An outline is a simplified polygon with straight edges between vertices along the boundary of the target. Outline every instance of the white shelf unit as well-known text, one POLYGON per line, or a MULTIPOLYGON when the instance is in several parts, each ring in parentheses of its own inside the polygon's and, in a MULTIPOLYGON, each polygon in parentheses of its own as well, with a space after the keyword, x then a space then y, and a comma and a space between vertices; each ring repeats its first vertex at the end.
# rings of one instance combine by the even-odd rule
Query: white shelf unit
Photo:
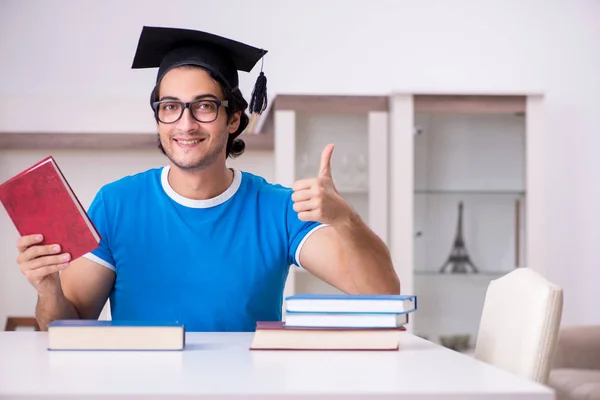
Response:
MULTIPOLYGON (((335 145, 331 165, 334 183, 340 193, 383 240, 387 242, 389 226, 388 205, 388 142, 389 138, 388 115, 388 96, 324 96, 302 95, 279 95, 274 99, 261 131, 273 131, 275 140, 275 182, 291 187, 296 180, 318 176, 321 152, 329 142, 335 145)), ((292 265, 283 297, 298 293, 318 293, 338 291, 307 272, 292 265)))
MULTIPOLYGON (((328 142, 336 145, 332 160, 334 182, 345 197, 389 246, 395 267, 401 281, 402 293, 419 295, 419 311, 412 316, 408 329, 437 341, 442 334, 469 333, 474 342, 488 282, 518 266, 532 268, 544 275, 544 252, 537 239, 543 236, 544 219, 547 212, 539 182, 544 182, 544 142, 543 95, 506 93, 494 94, 450 94, 395 93, 388 96, 336 96, 280 95, 273 101, 262 131, 275 133, 275 176, 277 182, 290 187, 297 179, 317 175, 321 150, 328 142), (481 271, 477 274, 439 274, 438 270, 450 253, 456 228, 458 204, 461 200, 464 205, 463 233, 469 253, 481 271)), ((315 292, 323 293, 337 291, 305 271, 292 267, 284 295, 315 292)))
POLYGON ((438 342, 442 335, 469 334, 472 346, 475 342, 486 290, 490 281, 518 267, 531 267, 544 274, 540 247, 535 245, 543 212, 537 179, 544 172, 538 167, 543 136, 543 96, 524 94, 432 94, 400 93, 390 96, 390 168, 390 247, 404 293, 415 293, 419 298, 419 311, 414 314, 409 329, 438 342), (462 231, 467 252, 479 271, 475 274, 439 273, 450 254, 457 229, 459 203, 463 203, 462 231))

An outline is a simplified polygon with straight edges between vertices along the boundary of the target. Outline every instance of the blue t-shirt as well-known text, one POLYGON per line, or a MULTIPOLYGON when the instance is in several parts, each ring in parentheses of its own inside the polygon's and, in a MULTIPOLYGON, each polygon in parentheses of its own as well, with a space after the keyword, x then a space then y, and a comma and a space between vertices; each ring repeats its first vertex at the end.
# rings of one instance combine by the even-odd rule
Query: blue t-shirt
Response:
POLYGON ((114 320, 176 321, 184 323, 187 331, 254 331, 257 321, 280 321, 284 285, 291 265, 300 265, 299 252, 307 236, 323 225, 317 222, 302 222, 293 209, 292 190, 249 173, 235 170, 233 183, 223 194, 209 200, 192 200, 179 195, 168 185, 168 165, 123 178, 102 187, 91 204, 88 213, 102 237, 99 248, 84 256, 116 272, 116 280, 110 296, 111 314, 114 320))

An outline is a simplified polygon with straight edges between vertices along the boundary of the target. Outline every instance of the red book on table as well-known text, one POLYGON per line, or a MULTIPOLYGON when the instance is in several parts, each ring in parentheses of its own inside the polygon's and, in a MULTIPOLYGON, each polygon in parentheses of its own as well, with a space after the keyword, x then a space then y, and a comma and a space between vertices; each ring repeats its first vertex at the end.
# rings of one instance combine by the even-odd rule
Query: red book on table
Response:
POLYGON ((101 239, 100 235, 72 190, 53 157, 49 156, 34 165, 8 180, 0 185, 0 200, 18 232, 20 236, 35 234, 42 234, 44 238, 42 244, 60 244, 62 253, 69 253, 73 261, 96 248, 101 239))
POLYGON ((352 327, 332 327, 288 326, 282 321, 257 321, 256 328, 250 350, 342 350, 346 351, 353 350, 399 350, 399 334, 407 329, 403 326, 387 328, 352 327))

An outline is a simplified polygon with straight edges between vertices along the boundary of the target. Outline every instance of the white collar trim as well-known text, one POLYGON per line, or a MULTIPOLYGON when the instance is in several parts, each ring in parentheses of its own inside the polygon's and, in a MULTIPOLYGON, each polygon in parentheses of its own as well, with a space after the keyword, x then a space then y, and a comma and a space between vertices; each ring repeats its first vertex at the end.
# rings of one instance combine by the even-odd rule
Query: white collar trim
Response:
POLYGON ((233 168, 234 178, 232 183, 224 192, 217 196, 209 199, 201 200, 187 198, 175 192, 168 182, 168 174, 171 166, 167 166, 163 167, 161 175, 161 181, 163 189, 170 198, 181 205, 192 208, 207 208, 219 205, 230 199, 237 191, 241 185, 242 177, 241 171, 233 168))

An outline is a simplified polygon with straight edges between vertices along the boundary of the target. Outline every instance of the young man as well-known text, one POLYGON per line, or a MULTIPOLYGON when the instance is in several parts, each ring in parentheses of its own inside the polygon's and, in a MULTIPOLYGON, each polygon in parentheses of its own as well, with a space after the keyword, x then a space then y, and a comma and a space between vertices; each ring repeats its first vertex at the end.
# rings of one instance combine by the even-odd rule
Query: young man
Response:
MULTIPOLYGON (((248 125, 247 104, 238 88, 238 70, 249 71, 266 52, 237 42, 197 31, 144 27, 134 61, 134 68, 159 67, 156 85, 151 94, 151 103, 157 123, 159 146, 170 162, 166 167, 153 169, 120 179, 101 188, 90 207, 89 214, 102 237, 99 248, 74 261, 61 252, 59 245, 40 246, 35 235, 20 238, 17 245, 20 269, 38 291, 36 317, 42 330, 52 320, 71 318, 96 319, 109 297, 114 320, 181 321, 189 331, 253 331, 257 320, 280 320, 284 286, 291 263, 301 266, 323 280, 347 293, 400 293, 400 285, 385 244, 366 225, 335 189, 330 167, 333 145, 324 149, 316 178, 297 181, 291 189, 269 183, 259 176, 226 167, 226 158, 242 154, 244 145, 238 137, 248 125)), ((258 85, 251 102, 252 110, 260 110, 264 86, 258 85)))

